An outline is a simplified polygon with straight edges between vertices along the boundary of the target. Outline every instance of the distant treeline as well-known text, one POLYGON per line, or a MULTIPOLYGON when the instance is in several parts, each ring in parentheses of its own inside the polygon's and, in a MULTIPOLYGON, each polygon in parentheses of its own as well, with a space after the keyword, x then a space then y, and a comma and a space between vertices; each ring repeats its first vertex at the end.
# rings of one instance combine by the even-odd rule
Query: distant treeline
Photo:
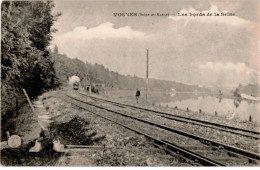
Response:
MULTIPOLYGON (((86 85, 90 83, 100 83, 105 85, 105 87, 109 88, 128 89, 145 88, 146 84, 146 79, 134 76, 126 76, 110 70, 99 64, 95 64, 93 65, 89 63, 85 63, 78 59, 73 59, 69 58, 65 55, 59 54, 56 46, 53 55, 54 66, 57 74, 62 83, 67 83, 69 78, 74 75, 77 75, 81 80, 83 85, 86 85)), ((203 88, 196 85, 188 85, 172 81, 149 79, 149 89, 162 89, 164 90, 173 88, 177 91, 185 91, 191 92, 196 91, 209 91, 205 88, 203 88)))
POLYGON ((254 96, 257 97, 255 96, 260 96, 260 85, 258 84, 250 84, 242 86, 241 83, 238 88, 237 88, 240 94, 242 93, 254 96))
POLYGON ((50 1, 3 1, 1 8, 2 15, 1 16, 2 21, 1 36, 1 110, 2 118, 8 116, 10 117, 14 112, 16 101, 18 98, 20 102, 24 101, 24 96, 22 92, 23 87, 27 91, 30 97, 32 98, 40 94, 44 91, 58 86, 60 84, 56 76, 49 52, 47 48, 52 38, 51 33, 57 31, 52 28, 54 22, 60 14, 53 14, 52 11, 54 3, 50 1))

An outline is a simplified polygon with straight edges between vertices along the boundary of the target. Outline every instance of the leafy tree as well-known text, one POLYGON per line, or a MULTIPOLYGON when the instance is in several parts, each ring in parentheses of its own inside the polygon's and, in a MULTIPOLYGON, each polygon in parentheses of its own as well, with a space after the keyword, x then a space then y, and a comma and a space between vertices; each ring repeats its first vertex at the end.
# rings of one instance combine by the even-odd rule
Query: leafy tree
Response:
POLYGON ((2 13, 1 17, 2 21, 1 44, 2 53, 1 54, 1 87, 2 105, 1 110, 3 114, 10 112, 16 103, 12 101, 19 96, 23 96, 21 89, 25 87, 30 97, 34 97, 51 88, 59 86, 59 82, 56 76, 51 57, 47 48, 52 38, 52 33, 57 30, 52 28, 54 23, 60 14, 53 14, 52 11, 54 3, 50 1, 3 1, 1 8, 2 13))
POLYGON ((233 93, 234 96, 237 97, 241 97, 239 88, 236 88, 233 93))

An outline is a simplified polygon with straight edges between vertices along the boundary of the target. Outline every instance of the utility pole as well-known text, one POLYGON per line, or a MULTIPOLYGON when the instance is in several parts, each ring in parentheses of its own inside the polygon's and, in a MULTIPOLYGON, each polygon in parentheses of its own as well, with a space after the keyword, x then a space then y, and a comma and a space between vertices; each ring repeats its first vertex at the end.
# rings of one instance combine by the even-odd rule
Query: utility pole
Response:
POLYGON ((149 62, 148 53, 148 48, 147 51, 147 63, 146 76, 146 102, 147 104, 147 100, 148 88, 148 66, 149 62))

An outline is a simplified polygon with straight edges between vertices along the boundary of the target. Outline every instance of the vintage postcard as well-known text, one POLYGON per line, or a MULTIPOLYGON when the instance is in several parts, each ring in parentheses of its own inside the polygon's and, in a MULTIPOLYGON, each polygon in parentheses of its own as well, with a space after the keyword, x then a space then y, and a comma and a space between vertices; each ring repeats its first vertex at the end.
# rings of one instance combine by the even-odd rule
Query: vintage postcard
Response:
POLYGON ((72 166, 105 167, 109 166, 130 167, 140 166, 149 167, 161 166, 168 167, 220 166, 253 167, 260 165, 260 2, 227 0, 216 1, 198 0, 194 1, 168 0, 76 0, 37 0, 27 1, 5 0, 1 2, 1 166, 72 166))

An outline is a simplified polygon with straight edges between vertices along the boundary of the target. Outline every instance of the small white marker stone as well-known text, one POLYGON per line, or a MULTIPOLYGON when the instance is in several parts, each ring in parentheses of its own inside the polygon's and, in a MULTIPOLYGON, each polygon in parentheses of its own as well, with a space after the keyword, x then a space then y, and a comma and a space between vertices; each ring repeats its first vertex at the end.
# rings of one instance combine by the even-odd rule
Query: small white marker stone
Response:
POLYGON ((22 143, 22 138, 21 140, 20 136, 16 135, 12 135, 11 137, 10 135, 10 139, 9 137, 7 144, 8 142, 8 146, 12 148, 16 148, 20 147, 22 143))

